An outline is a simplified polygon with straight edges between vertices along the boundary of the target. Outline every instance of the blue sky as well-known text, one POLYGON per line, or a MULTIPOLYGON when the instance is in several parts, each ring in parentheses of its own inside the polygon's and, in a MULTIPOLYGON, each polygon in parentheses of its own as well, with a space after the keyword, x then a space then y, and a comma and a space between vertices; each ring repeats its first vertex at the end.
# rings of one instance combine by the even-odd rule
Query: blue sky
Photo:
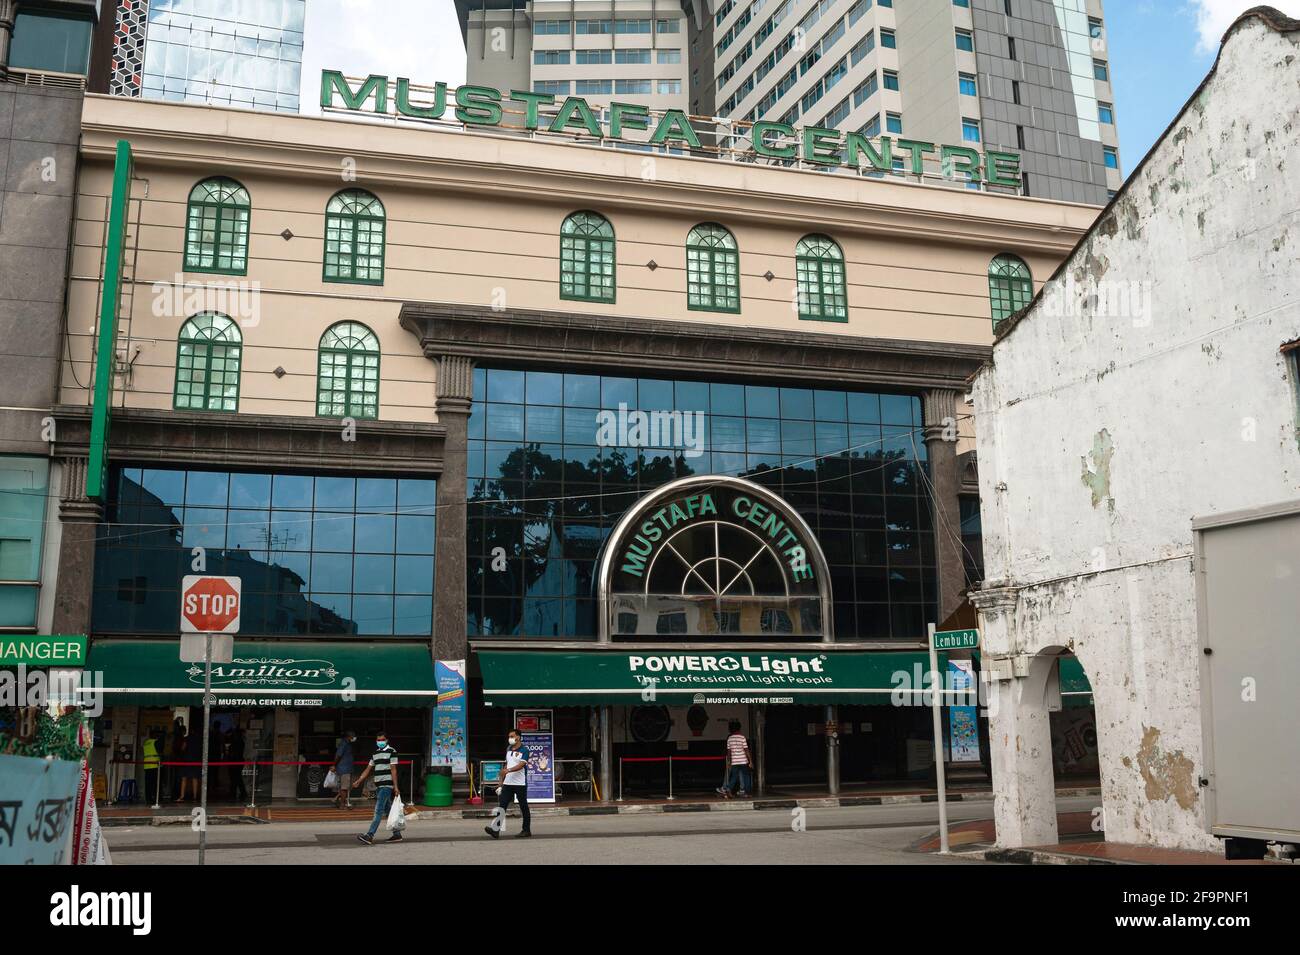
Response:
MULTIPOLYGON (((1213 63, 1222 33, 1238 14, 1254 4, 1251 0, 1105 0, 1106 21, 1123 171, 1131 172, 1189 98, 1213 63)), ((464 81, 465 55, 452 0, 311 0, 308 7, 304 70, 304 112, 314 112, 321 68, 339 68, 354 76, 371 72, 410 76, 426 83, 442 80, 454 85, 464 81)), ((1294 16, 1300 16, 1300 0, 1270 0, 1273 5, 1294 16)))

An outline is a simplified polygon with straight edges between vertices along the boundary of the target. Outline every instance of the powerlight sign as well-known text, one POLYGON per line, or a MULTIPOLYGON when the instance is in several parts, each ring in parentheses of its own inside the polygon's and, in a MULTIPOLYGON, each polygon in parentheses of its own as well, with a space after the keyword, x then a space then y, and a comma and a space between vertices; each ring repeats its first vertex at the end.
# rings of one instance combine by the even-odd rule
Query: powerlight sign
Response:
POLYGON ((724 151, 702 145, 696 126, 714 126, 716 135, 742 140, 756 156, 776 160, 800 160, 817 165, 850 167, 876 173, 926 175, 926 158, 939 162, 944 177, 1014 189, 1021 185, 1020 154, 990 150, 981 153, 970 147, 883 136, 877 137, 813 126, 797 128, 783 122, 693 118, 677 108, 653 112, 644 105, 616 102, 594 109, 583 97, 569 96, 559 101, 553 94, 465 85, 450 90, 445 83, 419 88, 406 78, 371 74, 363 80, 351 80, 339 71, 322 70, 320 108, 426 121, 443 121, 450 108, 455 121, 468 126, 502 127, 686 149, 724 151))

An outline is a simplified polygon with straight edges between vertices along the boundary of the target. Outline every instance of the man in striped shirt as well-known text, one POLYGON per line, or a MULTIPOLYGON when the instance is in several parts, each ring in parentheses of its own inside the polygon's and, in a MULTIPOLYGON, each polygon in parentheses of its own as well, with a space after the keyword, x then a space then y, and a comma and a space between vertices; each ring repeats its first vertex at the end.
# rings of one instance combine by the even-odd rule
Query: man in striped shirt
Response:
POLYGON ((751 785, 750 770, 753 763, 747 739, 741 732, 741 723, 733 719, 729 724, 729 735, 726 742, 727 759, 729 768, 725 785, 717 790, 720 794, 730 798, 734 784, 739 786, 738 795, 742 798, 748 797, 751 785))
MULTIPOLYGON (((398 762, 397 753, 388 743, 386 734, 379 732, 376 738, 377 749, 361 776, 352 784, 353 788, 360 787, 373 771, 375 779, 376 793, 375 813, 367 833, 358 836, 358 840, 365 845, 372 845, 374 836, 381 823, 387 816, 395 796, 400 797, 397 785, 397 774, 394 768, 398 762)), ((403 837, 400 831, 395 830, 386 842, 401 842, 403 837)))

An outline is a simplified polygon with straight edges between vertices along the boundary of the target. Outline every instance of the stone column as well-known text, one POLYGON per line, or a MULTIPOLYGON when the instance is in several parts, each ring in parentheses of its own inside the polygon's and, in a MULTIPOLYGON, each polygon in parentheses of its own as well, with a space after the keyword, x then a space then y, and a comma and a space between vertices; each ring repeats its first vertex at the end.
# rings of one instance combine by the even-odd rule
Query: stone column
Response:
POLYGON ((471 408, 473 361, 467 357, 443 355, 439 360, 436 389, 436 410, 439 422, 446 428, 443 470, 437 485, 437 510, 435 553, 435 606, 432 648, 434 659, 464 659, 467 655, 466 558, 467 510, 467 423, 471 408))
POLYGON ((103 507, 85 496, 87 457, 69 457, 62 459, 62 479, 59 504, 61 535, 52 625, 53 632, 59 634, 86 634, 90 632, 95 550, 97 527, 103 516, 103 507))
POLYGON ((986 687, 997 846, 1010 848, 1058 843, 1054 773, 1046 692, 1055 657, 1027 655, 1022 651, 1017 632, 1015 614, 1018 593, 1013 586, 983 588, 970 596, 979 613, 982 642, 982 676, 987 680, 986 687))
POLYGON ((0 82, 7 78, 11 42, 17 11, 17 0, 0 0, 0 82))
POLYGON ((923 395, 923 437, 928 449, 932 507, 939 587, 936 624, 940 624, 962 604, 961 594, 966 585, 961 545, 960 484, 956 451, 957 446, 956 391, 951 389, 932 389, 923 395))

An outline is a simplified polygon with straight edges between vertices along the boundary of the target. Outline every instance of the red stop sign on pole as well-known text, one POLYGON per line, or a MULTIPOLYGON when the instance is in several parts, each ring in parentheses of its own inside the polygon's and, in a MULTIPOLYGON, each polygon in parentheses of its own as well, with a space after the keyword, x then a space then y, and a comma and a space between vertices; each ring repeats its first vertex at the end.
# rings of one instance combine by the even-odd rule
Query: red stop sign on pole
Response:
POLYGON ((240 611, 241 579, 236 577, 190 575, 183 578, 181 600, 181 631, 200 633, 235 633, 239 631, 240 611))

